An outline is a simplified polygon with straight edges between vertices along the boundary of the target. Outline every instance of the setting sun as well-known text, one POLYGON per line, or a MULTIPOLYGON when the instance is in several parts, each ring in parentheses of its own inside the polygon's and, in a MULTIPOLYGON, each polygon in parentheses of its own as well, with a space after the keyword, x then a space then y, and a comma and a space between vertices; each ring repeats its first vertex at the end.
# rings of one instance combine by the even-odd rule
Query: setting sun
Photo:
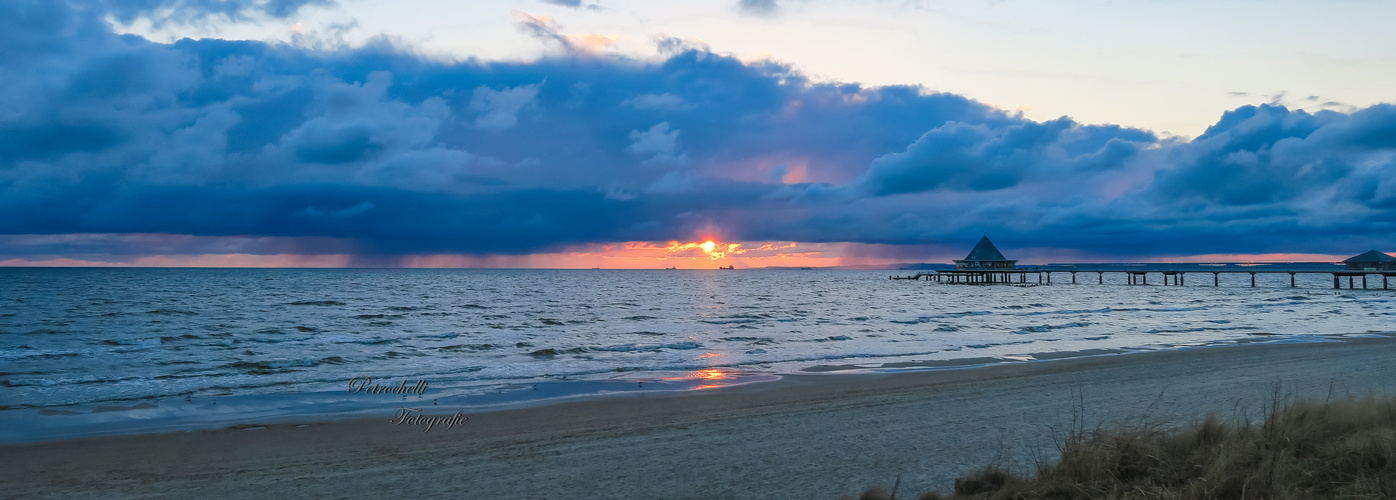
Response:
POLYGON ((702 248, 705 253, 712 253, 716 245, 714 241, 709 240, 702 243, 702 248))

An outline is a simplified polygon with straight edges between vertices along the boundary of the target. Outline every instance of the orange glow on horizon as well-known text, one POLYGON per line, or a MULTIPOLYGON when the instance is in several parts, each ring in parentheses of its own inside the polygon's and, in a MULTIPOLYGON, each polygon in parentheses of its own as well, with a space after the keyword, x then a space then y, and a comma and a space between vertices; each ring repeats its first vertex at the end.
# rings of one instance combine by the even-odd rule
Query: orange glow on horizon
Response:
POLYGON ((853 256, 879 253, 867 248, 879 246, 852 243, 742 242, 725 242, 716 237, 705 237, 696 241, 682 242, 677 240, 665 242, 638 241, 580 245, 558 252, 517 255, 483 255, 441 254, 411 255, 362 260, 348 254, 280 254, 276 255, 224 254, 114 256, 100 260, 66 256, 0 258, 0 267, 248 267, 259 268, 304 267, 507 268, 590 269, 709 269, 731 266, 740 269, 772 267, 791 267, 878 266, 908 261, 903 258, 886 258, 853 256))
MULTIPOLYGON (((357 267, 450 268, 649 269, 716 270, 730 265, 738 269, 847 267, 873 269, 896 269, 900 263, 947 263, 963 255, 964 248, 929 249, 925 255, 907 255, 906 250, 893 245, 854 243, 809 243, 789 241, 725 241, 718 228, 707 228, 688 241, 630 241, 576 245, 551 252, 517 255, 429 254, 394 256, 361 256, 343 253, 325 254, 270 254, 229 253, 225 254, 76 255, 0 256, 0 267, 163 267, 334 268, 357 267)), ((1302 262, 1337 263, 1351 255, 1304 253, 1238 253, 1151 257, 1099 256, 1050 247, 1018 250, 1027 254, 1021 264, 1056 262, 1251 263, 1302 262)), ((33 237, 39 243, 51 244, 72 241, 120 241, 147 248, 168 248, 177 243, 198 241, 200 237, 180 235, 127 234, 80 234, 33 237)), ((269 238, 244 238, 236 241, 258 242, 269 238)))

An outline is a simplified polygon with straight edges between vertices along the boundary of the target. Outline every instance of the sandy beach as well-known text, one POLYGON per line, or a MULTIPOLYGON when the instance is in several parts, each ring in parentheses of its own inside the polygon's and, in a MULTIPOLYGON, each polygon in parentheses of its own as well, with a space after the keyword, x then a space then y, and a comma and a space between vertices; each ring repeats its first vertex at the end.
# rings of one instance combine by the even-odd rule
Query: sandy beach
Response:
MULTIPOLYGON (((1082 409, 1087 426, 1143 416, 1182 424, 1212 411, 1227 416, 1258 410, 1277 389, 1289 396, 1316 397, 1396 393, 1396 340, 1360 339, 1329 343, 1252 345, 1075 358, 966 369, 888 374, 829 374, 790 376, 780 381, 713 390, 593 399, 531 408, 471 414, 448 430, 444 421, 426 433, 418 423, 391 424, 388 417, 351 421, 280 423, 259 427, 96 438, 0 447, 0 483, 9 498, 216 497, 326 497, 451 496, 467 498, 831 498, 858 493, 870 486, 890 486, 900 473, 904 492, 947 487, 954 477, 979 468, 1006 452, 1020 464, 1035 456, 1053 456, 1053 434, 1066 429, 1082 409)), ((450 417, 452 412, 427 409, 424 415, 450 417)))

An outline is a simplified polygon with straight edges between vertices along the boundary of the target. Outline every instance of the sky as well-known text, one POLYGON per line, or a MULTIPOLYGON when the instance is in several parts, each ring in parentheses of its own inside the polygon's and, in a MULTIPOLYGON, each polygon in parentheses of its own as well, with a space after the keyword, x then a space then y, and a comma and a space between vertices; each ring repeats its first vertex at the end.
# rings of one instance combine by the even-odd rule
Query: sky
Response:
POLYGON ((1372 248, 1396 251, 1396 36, 1384 20, 1396 18, 1396 2, 1193 1, 639 0, 399 0, 13 0, 0 4, 0 266, 536 267, 687 268, 790 266, 877 266, 958 259, 984 234, 1024 263, 1087 261, 1337 260, 1372 248))

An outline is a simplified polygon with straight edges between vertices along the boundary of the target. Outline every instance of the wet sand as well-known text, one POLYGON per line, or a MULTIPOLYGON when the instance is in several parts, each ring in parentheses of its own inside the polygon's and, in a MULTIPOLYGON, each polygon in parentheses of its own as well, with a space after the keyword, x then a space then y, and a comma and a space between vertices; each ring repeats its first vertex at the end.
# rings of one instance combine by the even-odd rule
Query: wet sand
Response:
MULTIPOLYGON (((1315 398, 1396 393, 1396 339, 1363 339, 1331 343, 1250 345, 1064 359, 965 369, 889 374, 817 374, 785 377, 782 381, 712 390, 606 398, 475 414, 451 428, 389 423, 390 410, 380 418, 353 421, 281 423, 259 427, 96 438, 0 446, 0 496, 17 498, 206 497, 292 497, 629 498, 835 498, 878 485, 890 487, 900 473, 904 493, 947 487, 954 477, 983 466, 1005 451, 1022 466, 1035 456, 1053 456, 1054 435, 1068 429, 1075 415, 1083 415, 1087 425, 1144 417, 1182 424, 1214 411, 1225 416, 1259 410, 1274 393, 1315 398)), ((425 415, 448 417, 454 412, 428 410, 425 415)))

